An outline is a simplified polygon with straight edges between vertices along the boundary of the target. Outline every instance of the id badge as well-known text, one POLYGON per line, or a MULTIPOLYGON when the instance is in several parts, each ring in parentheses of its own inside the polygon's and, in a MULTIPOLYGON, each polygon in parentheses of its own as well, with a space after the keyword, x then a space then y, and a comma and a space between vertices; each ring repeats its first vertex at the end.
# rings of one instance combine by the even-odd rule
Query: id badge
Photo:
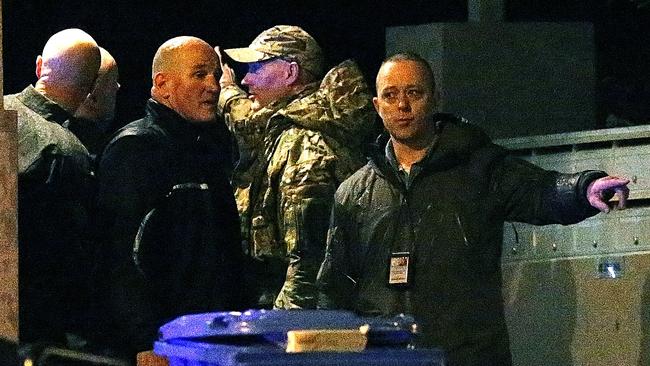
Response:
POLYGON ((388 285, 401 287, 402 286, 408 286, 411 280, 410 276, 411 272, 410 270, 412 266, 410 252, 396 252, 391 254, 389 261, 388 280, 388 285))

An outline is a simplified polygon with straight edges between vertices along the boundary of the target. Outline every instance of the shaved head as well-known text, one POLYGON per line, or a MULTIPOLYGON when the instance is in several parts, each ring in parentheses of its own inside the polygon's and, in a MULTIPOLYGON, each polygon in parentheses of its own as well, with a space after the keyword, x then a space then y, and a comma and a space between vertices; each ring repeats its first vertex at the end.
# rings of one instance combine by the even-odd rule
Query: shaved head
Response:
POLYGON ((213 122, 216 117, 216 108, 219 92, 220 65, 218 56, 213 47, 199 38, 187 36, 171 38, 159 47, 152 62, 152 84, 151 95, 153 99, 178 113, 181 117, 193 123, 213 122))
POLYGON ((105 49, 100 46, 101 58, 101 64, 97 74, 93 89, 84 102, 80 105, 75 114, 76 117, 96 122, 110 122, 114 117, 116 102, 116 95, 119 88, 119 76, 117 64, 112 55, 105 49))
POLYGON ((180 36, 171 39, 163 43, 158 49, 154 57, 152 65, 152 80, 155 76, 155 74, 162 72, 169 72, 174 70, 179 58, 183 54, 183 50, 191 46, 206 46, 211 47, 208 43, 199 38, 190 36, 180 36))
POLYGON ((419 65, 424 72, 424 75, 426 79, 426 85, 430 86, 432 89, 436 89, 435 77, 430 65, 426 60, 419 55, 415 53, 409 52, 402 52, 393 55, 385 59, 382 63, 378 74, 376 79, 376 83, 380 82, 381 69, 388 64, 403 61, 410 61, 415 63, 419 65))
POLYGON ((101 61, 101 55, 98 45, 90 35, 79 29, 67 29, 54 34, 47 42, 42 53, 37 59, 36 72, 38 78, 36 89, 73 114, 93 87, 101 61))
POLYGON ((101 62, 98 74, 98 80, 103 76, 116 67, 116 62, 113 56, 104 48, 100 47, 101 62))

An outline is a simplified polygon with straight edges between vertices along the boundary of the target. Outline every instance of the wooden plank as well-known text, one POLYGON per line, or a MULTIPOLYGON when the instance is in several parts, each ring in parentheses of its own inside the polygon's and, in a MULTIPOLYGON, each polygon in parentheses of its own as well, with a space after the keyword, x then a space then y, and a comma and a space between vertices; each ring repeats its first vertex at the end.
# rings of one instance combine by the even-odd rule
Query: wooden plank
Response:
POLYGON ((16 112, 0 111, 1 122, 0 135, 0 271, 0 315, 0 337, 17 343, 18 337, 18 258, 17 235, 17 146, 15 130, 16 122, 16 112))

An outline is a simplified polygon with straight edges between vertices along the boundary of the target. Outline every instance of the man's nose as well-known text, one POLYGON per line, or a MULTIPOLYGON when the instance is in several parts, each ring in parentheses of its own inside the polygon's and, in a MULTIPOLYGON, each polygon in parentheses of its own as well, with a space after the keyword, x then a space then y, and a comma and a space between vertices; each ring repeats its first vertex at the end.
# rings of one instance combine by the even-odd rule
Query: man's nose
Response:
POLYGON ((398 97, 398 108, 402 110, 410 110, 410 103, 409 98, 405 95, 407 94, 399 94, 398 97))
POLYGON ((250 84, 250 73, 246 73, 246 74, 242 80, 242 85, 249 86, 250 84))
POLYGON ((218 93, 220 90, 220 86, 217 77, 214 75, 208 75, 206 78, 206 88, 209 92, 213 92, 218 93))

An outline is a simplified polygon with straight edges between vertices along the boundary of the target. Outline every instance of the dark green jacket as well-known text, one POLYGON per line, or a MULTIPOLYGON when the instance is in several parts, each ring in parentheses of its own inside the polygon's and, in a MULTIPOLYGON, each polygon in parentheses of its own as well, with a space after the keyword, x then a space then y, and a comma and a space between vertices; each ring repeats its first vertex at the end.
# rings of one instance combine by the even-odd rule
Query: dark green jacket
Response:
MULTIPOLYGON (((326 256, 319 275, 319 282, 325 295, 322 306, 351 309, 370 314, 410 313, 415 316, 421 327, 423 345, 442 347, 450 353, 452 365, 507 365, 511 363, 501 290, 502 284, 500 262, 503 221, 518 221, 536 224, 572 224, 598 212, 587 203, 584 192, 588 183, 605 174, 601 172, 566 174, 543 170, 519 159, 508 156, 504 149, 493 144, 481 130, 466 123, 449 120, 438 124, 438 140, 425 158, 418 164, 421 169, 407 188, 382 151, 378 151, 369 163, 341 184, 336 194, 326 256), (413 263, 411 287, 406 288, 392 288, 387 285, 390 252, 410 252, 413 263)), ((412 176, 418 168, 412 167, 412 176)))
POLYGON ((93 182, 89 152, 76 135, 66 127, 73 117, 57 104, 37 91, 30 85, 18 94, 4 96, 5 109, 17 111, 18 208, 19 279, 19 317, 21 342, 64 342, 66 332, 79 332, 84 322, 85 305, 87 301, 86 284, 89 274, 86 234, 93 190, 93 182))

